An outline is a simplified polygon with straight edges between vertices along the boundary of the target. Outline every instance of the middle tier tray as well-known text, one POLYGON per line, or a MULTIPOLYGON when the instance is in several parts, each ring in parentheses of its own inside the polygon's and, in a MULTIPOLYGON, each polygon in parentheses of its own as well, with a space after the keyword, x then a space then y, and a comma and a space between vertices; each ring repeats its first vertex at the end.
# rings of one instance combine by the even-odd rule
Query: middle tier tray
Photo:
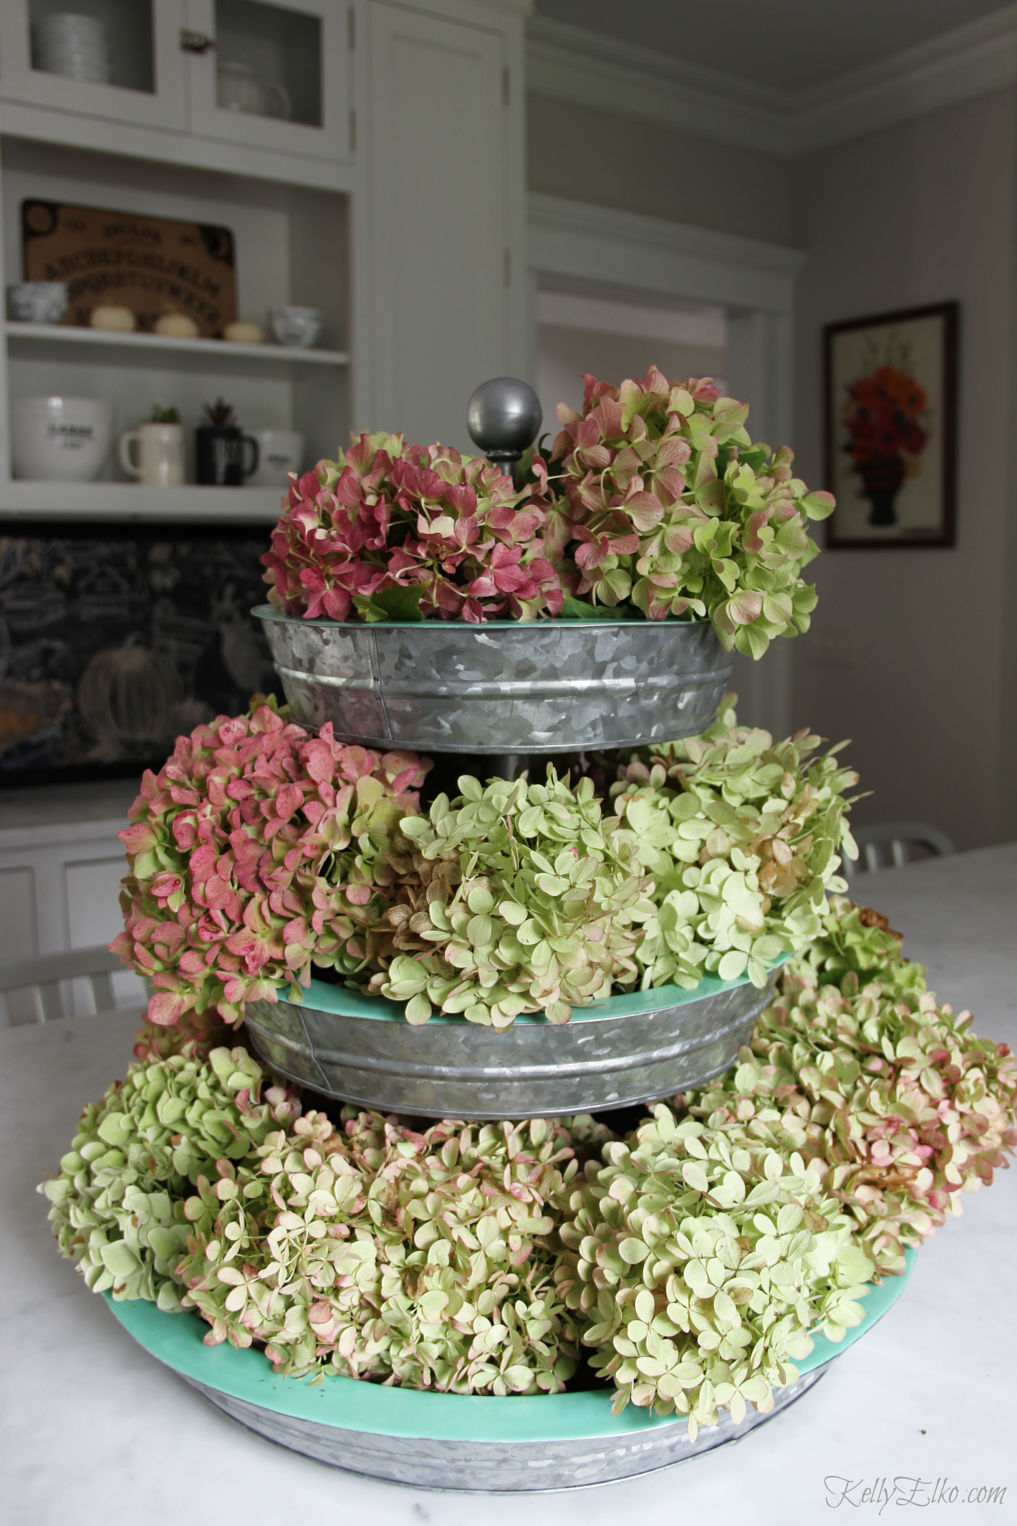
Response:
POLYGON ((617 996, 575 1011, 567 1024, 555 1026, 539 1015, 519 1018, 503 1033, 456 1016, 434 1017, 421 1026, 407 1023, 402 1005, 322 981, 312 981, 303 1003, 252 1001, 245 1007, 245 1030, 256 1053, 281 1074, 322 1094, 373 1109, 431 1117, 464 1117, 480 1120, 520 1119, 607 1110, 658 1100, 699 1084, 729 1067, 773 992, 779 970, 774 968, 762 989, 744 979, 726 982, 709 976, 691 991, 672 986, 617 996))
POLYGON ((262 621, 294 720, 315 730, 330 721, 338 737, 373 746, 474 753, 548 753, 618 747, 668 741, 697 733, 710 724, 730 679, 733 662, 709 621, 587 620, 490 621, 481 625, 435 621, 362 624, 300 619, 261 605, 252 612, 262 621))

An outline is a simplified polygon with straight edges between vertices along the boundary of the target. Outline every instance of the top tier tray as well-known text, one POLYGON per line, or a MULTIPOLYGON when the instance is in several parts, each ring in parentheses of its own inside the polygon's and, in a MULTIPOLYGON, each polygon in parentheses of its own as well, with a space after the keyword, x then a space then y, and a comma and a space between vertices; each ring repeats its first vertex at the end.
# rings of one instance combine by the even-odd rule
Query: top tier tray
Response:
POLYGON ((565 752, 662 742, 697 733, 710 724, 729 681, 733 662, 708 621, 576 620, 494 621, 480 625, 440 622, 356 624, 294 618, 260 605, 253 613, 262 620, 287 700, 298 723, 316 729, 331 721, 338 737, 369 745, 426 751, 492 754, 565 752))

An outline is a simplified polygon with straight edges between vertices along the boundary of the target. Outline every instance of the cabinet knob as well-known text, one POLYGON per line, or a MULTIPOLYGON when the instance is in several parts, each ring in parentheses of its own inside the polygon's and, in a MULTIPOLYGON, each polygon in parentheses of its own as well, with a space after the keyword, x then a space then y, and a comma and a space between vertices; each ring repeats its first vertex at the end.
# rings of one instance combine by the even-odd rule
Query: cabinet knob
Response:
POLYGON ((215 39, 195 30, 185 29, 180 29, 179 36, 179 44, 182 51, 200 55, 215 47, 215 39))

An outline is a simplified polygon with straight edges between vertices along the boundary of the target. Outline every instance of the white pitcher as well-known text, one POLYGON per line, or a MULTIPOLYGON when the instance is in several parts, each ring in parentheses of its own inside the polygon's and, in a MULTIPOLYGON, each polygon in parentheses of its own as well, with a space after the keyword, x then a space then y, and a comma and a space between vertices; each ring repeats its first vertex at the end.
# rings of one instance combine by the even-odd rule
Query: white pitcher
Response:
POLYGON ((291 115, 291 103, 288 93, 282 85, 261 80, 250 67, 238 61, 222 59, 217 63, 217 101, 220 109, 285 119, 291 115))

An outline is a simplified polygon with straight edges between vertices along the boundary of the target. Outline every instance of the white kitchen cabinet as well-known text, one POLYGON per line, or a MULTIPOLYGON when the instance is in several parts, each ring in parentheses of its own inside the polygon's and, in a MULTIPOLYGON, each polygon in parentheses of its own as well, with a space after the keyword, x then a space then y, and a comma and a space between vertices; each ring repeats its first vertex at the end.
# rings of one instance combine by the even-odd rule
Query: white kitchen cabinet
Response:
POLYGON ((369 117, 371 313, 372 427, 401 431, 414 441, 441 441, 472 450, 463 420, 469 396, 480 381, 499 374, 519 374, 524 364, 524 231, 522 25, 527 6, 482 4, 412 7, 375 0, 369 7, 370 48, 369 117))
POLYGON ((355 126, 349 64, 356 35, 357 9, 338 0, 186 0, 189 27, 200 35, 215 38, 216 47, 190 56, 188 74, 190 97, 189 125, 193 133, 248 147, 331 161, 349 161, 355 148, 355 126), (266 82, 265 115, 241 109, 224 109, 218 103, 217 70, 225 64, 229 73, 236 65, 243 95, 251 78, 266 82))
MULTIPOLYGON (((46 789, 6 790, 0 798, 0 962, 111 942, 122 927, 118 896, 120 881, 126 869, 125 854, 116 834, 126 823, 128 805, 136 792, 129 780, 109 784, 56 786, 46 789)), ((140 1010, 146 999, 143 981, 126 969, 113 977, 117 1004, 137 1003, 140 1010)))
MULTIPOLYGON (((185 165, 151 165, 131 157, 5 135, 0 142, 3 239, 0 262, 4 282, 22 279, 21 204, 31 198, 228 226, 236 248, 237 315, 265 323, 268 308, 290 302, 322 308, 326 321, 320 344, 311 351, 289 350, 274 344, 233 346, 221 340, 178 340, 150 334, 116 335, 84 328, 7 322, 0 329, 0 389, 11 397, 53 394, 102 398, 112 405, 115 436, 150 417, 154 406, 179 408, 189 453, 204 405, 222 396, 232 403, 244 430, 297 429, 305 435, 305 465, 335 452, 349 430, 349 195, 185 165)), ((74 517, 207 519, 208 515, 269 522, 277 518, 283 488, 140 488, 121 471, 112 448, 98 482, 57 484, 13 479, 9 454, 9 404, 0 408, 0 513, 6 518, 74 517)), ((193 458, 186 476, 194 480, 193 458)))
POLYGON ((5 0, 0 12, 0 90, 5 100, 122 125, 129 124, 240 145, 245 149, 334 161, 349 160, 353 146, 349 45, 354 38, 356 6, 349 0, 74 0, 73 8, 66 0, 5 0), (45 53, 40 29, 51 14, 71 10, 100 24, 108 45, 109 81, 88 81, 57 73, 45 53), (218 104, 217 73, 221 64, 234 82, 229 106, 218 104))
POLYGON ((187 56, 180 51, 179 34, 182 23, 182 0, 74 0, 74 6, 53 0, 5 0, 0 10, 0 89, 5 99, 39 107, 145 126, 185 130, 187 106, 184 66, 187 56), (71 11, 91 17, 103 26, 109 46, 110 78, 108 83, 72 78, 47 68, 40 50, 38 28, 48 15, 71 11))
POLYGON ((103 397, 112 404, 117 435, 149 416, 154 405, 178 407, 189 444, 204 404, 221 396, 233 403, 244 431, 281 427, 304 432, 306 464, 337 451, 353 430, 390 428, 416 441, 444 440, 470 450, 463 417, 470 392, 487 376, 525 371, 523 108, 523 25, 531 0, 130 0, 74 0, 74 9, 104 20, 113 38, 116 85, 71 81, 33 66, 30 26, 67 0, 7 0, 0 8, 0 186, 3 229, 0 280, 22 279, 20 203, 30 197, 227 225, 236 237, 238 316, 264 321, 267 308, 289 302, 323 308, 326 332, 313 352, 176 340, 9 322, 0 324, 0 520, 75 518, 272 521, 281 497, 273 488, 146 488, 124 479, 112 451, 99 482, 56 484, 12 479, 9 452, 9 398, 51 392, 103 397), (215 96, 219 60, 233 61, 288 92, 289 118, 220 109, 215 96), (218 42, 200 54, 180 51, 181 29, 218 42))

